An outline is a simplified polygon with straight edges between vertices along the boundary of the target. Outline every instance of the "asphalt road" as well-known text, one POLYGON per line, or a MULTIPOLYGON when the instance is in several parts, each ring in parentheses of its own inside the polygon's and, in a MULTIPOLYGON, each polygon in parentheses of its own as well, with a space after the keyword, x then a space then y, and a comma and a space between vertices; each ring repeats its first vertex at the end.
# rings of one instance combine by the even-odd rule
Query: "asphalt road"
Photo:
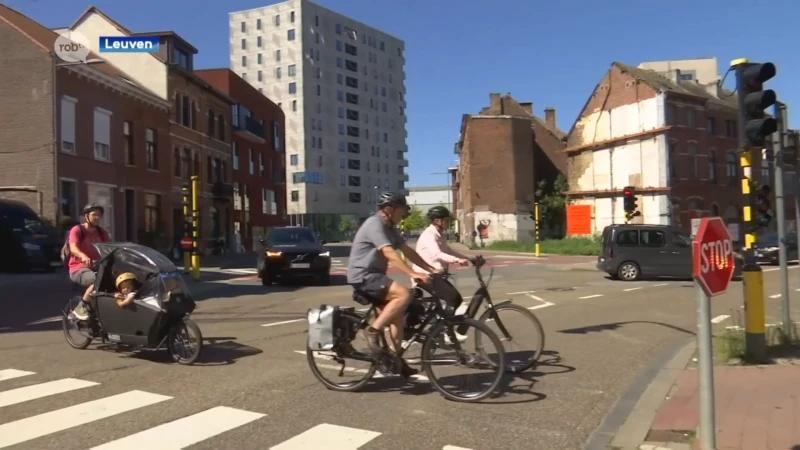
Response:
MULTIPOLYGON (((695 327, 695 292, 690 281, 646 281, 631 283, 607 280, 589 264, 496 257, 491 289, 496 300, 508 298, 535 311, 547 330, 546 354, 539 368, 505 382, 502 395, 483 404, 465 404, 445 400, 423 380, 405 383, 395 378, 379 379, 362 393, 338 393, 325 390, 310 373, 303 352, 305 344, 305 311, 322 303, 350 305, 350 288, 337 276, 338 287, 264 287, 244 273, 231 280, 217 273, 216 283, 206 283, 195 317, 206 337, 206 349, 199 364, 189 367, 170 364, 160 352, 135 355, 93 348, 82 351, 69 349, 57 322, 24 325, 27 318, 52 314, 37 296, 10 298, 9 292, 25 292, 12 281, 0 279, 3 308, 40 311, 19 313, 0 337, 0 448, 37 449, 181 449, 332 449, 487 450, 517 448, 580 449, 632 382, 659 355, 693 335, 695 327), (136 438, 114 442, 132 434, 136 438)), ((741 283, 734 283, 729 293, 714 300, 713 311, 718 326, 732 325, 741 304, 741 283)), ((467 294, 476 288, 470 270, 457 271, 457 288, 467 294)), ((777 271, 765 272, 766 295, 777 294, 777 271)), ((45 292, 44 282, 28 285, 35 292, 45 292)), ((769 299, 768 310, 777 313, 777 299, 769 299)), ((793 268, 792 293, 800 288, 793 268)))

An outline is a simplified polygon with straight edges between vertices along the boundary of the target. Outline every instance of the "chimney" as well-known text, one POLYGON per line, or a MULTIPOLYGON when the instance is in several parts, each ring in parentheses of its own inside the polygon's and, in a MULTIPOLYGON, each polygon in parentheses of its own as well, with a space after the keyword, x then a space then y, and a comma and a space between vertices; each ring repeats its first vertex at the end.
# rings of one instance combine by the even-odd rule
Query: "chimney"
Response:
POLYGON ((490 93, 490 109, 491 113, 496 114, 502 114, 502 103, 501 94, 497 93, 490 93))
POLYGON ((544 109, 545 113, 545 120, 548 126, 552 128, 553 129, 557 129, 556 120, 556 110, 552 107, 548 107, 544 109))
POLYGON ((668 74, 671 76, 667 77, 674 83, 679 84, 681 77, 681 72, 679 69, 675 69, 668 74))
POLYGON ((533 115, 533 105, 531 102, 527 102, 525 103, 520 103, 521 108, 530 115, 533 115))

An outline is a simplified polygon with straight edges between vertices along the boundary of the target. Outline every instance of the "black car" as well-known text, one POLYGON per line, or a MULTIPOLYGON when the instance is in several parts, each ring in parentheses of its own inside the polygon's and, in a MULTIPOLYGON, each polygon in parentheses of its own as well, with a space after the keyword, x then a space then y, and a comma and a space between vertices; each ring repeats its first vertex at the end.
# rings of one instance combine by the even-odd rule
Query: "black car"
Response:
POLYGON ((0 262, 0 271, 25 272, 36 269, 48 272, 63 265, 60 258, 60 252, 64 242, 64 237, 58 235, 55 229, 45 224, 43 220, 25 203, 8 200, 0 200, 0 246, 3 250, 3 256, 0 262))
POLYGON ((272 229, 266 238, 260 240, 264 248, 258 255, 258 274, 264 286, 269 285, 281 278, 312 278, 322 285, 330 285, 330 275, 331 263, 330 252, 324 248, 326 241, 318 239, 317 235, 309 228, 303 227, 283 227, 272 229))
MULTIPOLYGON (((758 236, 756 244, 756 253, 757 261, 761 263, 774 264, 779 264, 779 239, 777 233, 772 232, 758 236)), ((794 261, 798 259, 798 241, 796 233, 786 233, 787 257, 787 261, 794 261)))
MULTIPOLYGON (((692 278, 693 267, 692 250, 692 240, 689 234, 680 229, 662 225, 609 225, 603 230, 601 254, 598 258, 596 269, 607 273, 613 278, 628 281, 633 281, 643 278, 669 277, 687 279, 692 278)), ((740 255, 735 252, 734 278, 740 278, 742 271, 743 261, 740 255)))

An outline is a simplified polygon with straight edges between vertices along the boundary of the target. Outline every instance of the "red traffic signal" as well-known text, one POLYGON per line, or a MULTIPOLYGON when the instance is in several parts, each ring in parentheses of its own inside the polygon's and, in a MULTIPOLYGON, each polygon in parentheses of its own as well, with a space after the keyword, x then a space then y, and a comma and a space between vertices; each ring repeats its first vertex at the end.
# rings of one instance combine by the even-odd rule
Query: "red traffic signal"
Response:
POLYGON ((627 188, 623 190, 623 193, 625 197, 629 197, 633 195, 633 191, 634 190, 627 188))

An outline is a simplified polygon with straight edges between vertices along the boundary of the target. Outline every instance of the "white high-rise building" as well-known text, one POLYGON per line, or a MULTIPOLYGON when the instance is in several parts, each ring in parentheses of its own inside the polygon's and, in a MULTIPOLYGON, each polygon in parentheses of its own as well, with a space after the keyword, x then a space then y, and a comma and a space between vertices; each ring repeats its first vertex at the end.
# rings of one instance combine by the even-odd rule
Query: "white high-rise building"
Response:
POLYGON ((310 225, 321 228, 335 227, 343 214, 363 218, 375 209, 377 195, 383 190, 406 191, 408 162, 406 158, 405 71, 404 41, 306 0, 291 0, 269 6, 230 13, 231 68, 281 107, 286 115, 287 210, 292 224, 310 225))

